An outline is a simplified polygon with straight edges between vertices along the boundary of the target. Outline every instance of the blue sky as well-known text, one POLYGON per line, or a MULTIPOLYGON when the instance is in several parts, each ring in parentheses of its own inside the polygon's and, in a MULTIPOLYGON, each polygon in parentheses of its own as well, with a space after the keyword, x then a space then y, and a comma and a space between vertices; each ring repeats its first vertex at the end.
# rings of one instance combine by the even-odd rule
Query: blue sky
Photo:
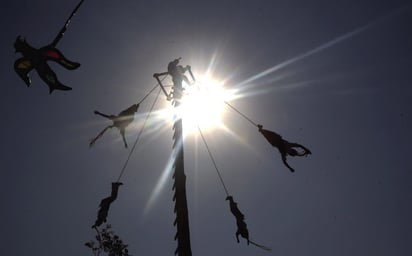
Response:
MULTIPOLYGON (((0 76, 3 89, 0 102, 3 112, 1 131, 1 199, 3 206, 0 217, 3 222, 0 246, 4 255, 92 255, 83 244, 95 236, 92 228, 100 200, 110 194, 110 183, 116 180, 129 151, 124 148, 117 131, 111 130, 89 150, 87 141, 108 123, 93 113, 94 109, 114 115, 140 99, 156 84, 151 74, 165 71, 169 61, 179 56, 199 75, 213 63, 213 77, 226 81, 225 88, 236 90, 243 96, 230 102, 253 120, 279 133, 286 139, 309 147, 314 154, 306 158, 288 160, 297 171, 292 174, 283 165, 277 150, 271 147, 253 126, 233 111, 226 109, 224 121, 232 135, 218 128, 204 133, 228 188, 246 217, 251 239, 272 248, 274 255, 411 255, 412 251, 412 185, 412 165, 409 159, 412 126, 411 87, 412 43, 411 28, 412 10, 410 1, 349 1, 300 0, 278 1, 85 1, 58 47, 69 59, 83 64, 78 70, 69 71, 51 63, 61 81, 74 89, 68 92, 56 91, 50 96, 47 87, 34 72, 31 87, 27 88, 14 71, 13 64, 20 55, 14 53, 13 42, 19 34, 34 46, 41 47, 51 42, 78 1, 6 1, 2 3, 0 48, 2 52, 0 76)), ((124 184, 110 210, 108 221, 129 246, 132 255, 172 255, 175 250, 171 175, 164 174, 172 149, 172 129, 170 122, 151 119, 121 180, 124 184), (147 204, 163 174, 167 179, 152 203, 147 204)), ((185 161, 192 248, 193 255, 265 255, 264 251, 235 240, 236 225, 215 170, 199 137, 194 135, 185 140, 185 161)), ((133 127, 126 135, 130 146, 133 142, 154 98, 154 94, 142 104, 133 127)), ((162 97, 155 109, 171 107, 162 97)))

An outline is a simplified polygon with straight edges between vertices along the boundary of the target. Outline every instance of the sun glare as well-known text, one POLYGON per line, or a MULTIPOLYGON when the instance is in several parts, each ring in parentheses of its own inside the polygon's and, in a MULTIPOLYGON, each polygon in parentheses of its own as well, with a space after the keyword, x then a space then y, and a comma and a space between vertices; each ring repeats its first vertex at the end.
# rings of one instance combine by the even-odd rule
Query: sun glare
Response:
POLYGON ((198 131, 198 126, 205 131, 215 128, 222 124, 222 120, 225 108, 225 101, 229 99, 230 95, 229 91, 223 89, 223 83, 213 79, 212 77, 205 75, 206 76, 197 77, 195 84, 185 87, 185 92, 182 98, 180 107, 176 110, 178 115, 182 116, 183 122, 183 127, 184 135, 186 136, 198 131))

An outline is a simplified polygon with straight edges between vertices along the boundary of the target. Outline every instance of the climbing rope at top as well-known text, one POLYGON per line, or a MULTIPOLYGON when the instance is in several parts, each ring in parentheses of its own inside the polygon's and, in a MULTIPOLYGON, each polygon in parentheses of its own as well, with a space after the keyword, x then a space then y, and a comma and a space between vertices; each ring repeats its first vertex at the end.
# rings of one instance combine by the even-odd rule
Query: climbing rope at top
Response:
POLYGON ((209 147, 201 130, 199 126, 198 125, 198 129, 202 139, 205 145, 209 155, 212 161, 216 171, 219 177, 221 183, 225 191, 227 197, 231 196, 230 195, 222 177, 222 176, 219 170, 212 154, 209 147))
MULTIPOLYGON (((134 143, 132 148, 129 153, 127 158, 121 170, 117 180, 116 182, 119 182, 124 173, 125 170, 127 166, 131 156, 139 140, 144 129, 151 114, 157 101, 161 91, 160 89, 154 101, 153 102, 148 114, 146 117, 142 127, 134 143)), ((139 105, 144 99, 146 99, 149 94, 153 92, 155 88, 157 88, 158 84, 140 101, 139 105)))

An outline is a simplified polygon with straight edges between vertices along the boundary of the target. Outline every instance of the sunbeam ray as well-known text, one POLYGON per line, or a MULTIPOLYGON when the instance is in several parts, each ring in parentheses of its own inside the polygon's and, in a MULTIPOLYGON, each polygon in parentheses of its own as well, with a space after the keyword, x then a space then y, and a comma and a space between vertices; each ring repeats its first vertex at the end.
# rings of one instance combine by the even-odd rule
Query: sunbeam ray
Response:
POLYGON ((295 57, 285 61, 270 68, 265 70, 260 73, 253 76, 238 84, 237 86, 242 86, 257 80, 272 73, 303 59, 311 56, 317 53, 327 49, 333 46, 357 35, 371 28, 388 20, 393 17, 397 16, 411 7, 412 5, 408 5, 399 8, 363 26, 357 28, 352 31, 337 37, 328 42, 325 43, 315 48, 295 57))

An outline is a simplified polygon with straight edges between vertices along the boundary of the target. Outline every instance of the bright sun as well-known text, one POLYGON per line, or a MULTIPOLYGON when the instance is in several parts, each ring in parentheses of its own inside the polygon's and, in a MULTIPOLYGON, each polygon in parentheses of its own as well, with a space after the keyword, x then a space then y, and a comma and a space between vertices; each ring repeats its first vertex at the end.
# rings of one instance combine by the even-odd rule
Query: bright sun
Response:
POLYGON ((206 75, 204 76, 196 77, 196 81, 194 85, 186 86, 184 95, 182 99, 180 107, 176 110, 183 120, 183 130, 185 136, 198 132, 198 127, 200 127, 202 131, 205 131, 221 126, 225 108, 225 101, 229 100, 230 92, 223 88, 223 83, 213 79, 211 76, 206 75))

